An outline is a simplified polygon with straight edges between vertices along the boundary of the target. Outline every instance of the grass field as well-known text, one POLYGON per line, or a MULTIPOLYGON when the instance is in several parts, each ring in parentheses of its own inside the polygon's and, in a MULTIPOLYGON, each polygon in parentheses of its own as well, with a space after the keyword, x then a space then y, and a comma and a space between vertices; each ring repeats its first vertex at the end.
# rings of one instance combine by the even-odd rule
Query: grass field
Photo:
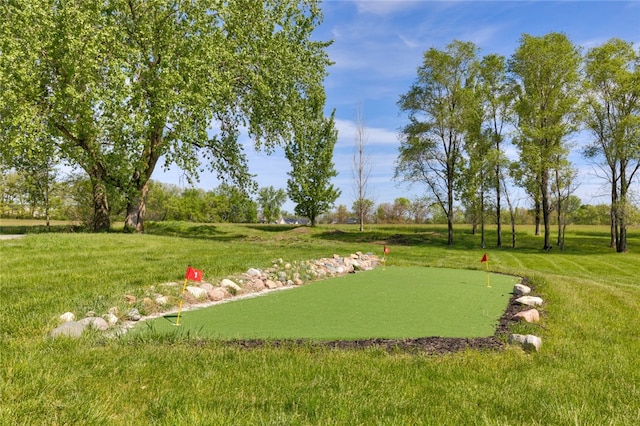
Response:
MULTIPOLYGON (((479 235, 472 235, 467 227, 456 226, 454 247, 446 246, 446 228, 437 226, 371 226, 362 234, 353 227, 306 227, 165 224, 149 224, 145 235, 42 233, 0 242, 0 424, 201 425, 437 425, 635 425, 640 421, 640 230, 629 229, 629 253, 617 254, 609 248, 606 227, 569 227, 565 251, 541 252, 542 241, 529 228, 519 227, 518 248, 479 248, 479 235), (515 332, 532 332, 543 337, 542 351, 529 355, 513 345, 500 352, 468 351, 445 356, 385 352, 379 349, 347 350, 301 346, 243 349, 192 333, 176 334, 153 333, 112 338, 93 332, 77 340, 47 338, 63 311, 103 313, 113 305, 123 306, 123 294, 141 294, 154 284, 181 280, 186 264, 198 265, 210 277, 223 277, 253 268, 267 268, 275 258, 297 261, 362 251, 380 252, 384 243, 392 248, 389 267, 483 268, 479 261, 484 251, 488 252, 492 271, 526 277, 545 300, 542 326, 514 326, 515 332)), ((489 245, 496 236, 488 233, 489 245)))
POLYGON ((493 335, 498 321, 507 306, 514 284, 521 280, 516 277, 492 274, 489 289, 486 284, 486 273, 481 271, 418 267, 389 267, 330 279, 285 291, 271 293, 267 296, 240 300, 181 314, 180 329, 175 327, 176 315, 168 315, 138 327, 143 330, 148 326, 154 332, 183 333, 225 339, 311 339, 324 340, 384 338, 397 339, 437 336, 446 337, 485 337, 493 335))

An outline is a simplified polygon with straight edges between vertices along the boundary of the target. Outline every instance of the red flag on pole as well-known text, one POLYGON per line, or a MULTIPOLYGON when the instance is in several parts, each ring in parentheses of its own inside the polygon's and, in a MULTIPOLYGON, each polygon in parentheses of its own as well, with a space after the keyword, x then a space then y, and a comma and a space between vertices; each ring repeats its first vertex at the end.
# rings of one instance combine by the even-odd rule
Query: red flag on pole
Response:
POLYGON ((488 262, 487 254, 485 253, 482 258, 481 263, 486 262, 488 262))
POLYGON ((388 255, 390 253, 390 249, 385 245, 383 250, 384 254, 384 255, 388 255))
POLYGON ((203 274, 202 270, 195 269, 189 266, 187 269, 185 277, 186 280, 197 281, 202 281, 203 274))

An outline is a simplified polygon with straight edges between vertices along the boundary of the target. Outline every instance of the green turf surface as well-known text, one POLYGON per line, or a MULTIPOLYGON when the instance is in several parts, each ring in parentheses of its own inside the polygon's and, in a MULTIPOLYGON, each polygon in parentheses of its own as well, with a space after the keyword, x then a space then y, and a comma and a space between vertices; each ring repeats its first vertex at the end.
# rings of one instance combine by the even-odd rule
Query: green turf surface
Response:
POLYGON ((487 273, 482 271, 417 267, 388 267, 330 279, 287 290, 272 292, 258 297, 233 301, 197 310, 181 312, 180 326, 175 326, 175 315, 168 315, 137 326, 137 331, 143 332, 150 329, 157 332, 193 333, 225 339, 295 339, 302 338, 320 340, 382 338, 412 338, 436 336, 447 337, 486 337, 494 334, 495 328, 506 307, 514 285, 521 280, 517 277, 490 273, 490 287, 487 286, 487 273))

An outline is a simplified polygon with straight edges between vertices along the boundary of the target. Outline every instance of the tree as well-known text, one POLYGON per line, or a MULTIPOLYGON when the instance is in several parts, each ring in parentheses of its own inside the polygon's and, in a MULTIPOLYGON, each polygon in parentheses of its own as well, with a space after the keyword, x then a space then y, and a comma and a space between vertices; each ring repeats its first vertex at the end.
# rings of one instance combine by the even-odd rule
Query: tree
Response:
POLYGON ((371 161, 369 156, 365 153, 365 149, 368 139, 365 122, 362 109, 362 105, 360 103, 355 115, 355 124, 356 132, 355 145, 356 151, 353 157, 353 164, 352 169, 354 177, 354 183, 356 199, 354 203, 354 211, 358 218, 360 232, 364 231, 364 225, 366 218, 373 206, 373 202, 368 199, 368 183, 371 170, 371 161))
POLYGON ((352 209, 358 218, 358 221, 361 228, 361 233, 364 229, 363 224, 371 222, 374 205, 375 204, 373 200, 367 199, 366 198, 361 200, 357 200, 353 202, 352 209))
POLYGON ((640 168, 640 53, 634 51, 633 44, 617 39, 612 39, 601 46, 590 49, 586 56, 585 74, 586 102, 587 109, 586 126, 595 138, 585 149, 585 157, 601 161, 604 177, 609 181, 611 201, 611 246, 616 248, 616 252, 625 252, 627 248, 627 235, 628 213, 630 205, 629 189, 640 168))
POLYGON ((490 54, 483 57, 479 65, 479 83, 478 87, 481 93, 481 100, 483 107, 483 116, 484 130, 492 145, 487 154, 489 165, 493 166, 493 174, 489 180, 493 185, 495 193, 495 205, 497 232, 497 248, 502 246, 502 220, 501 216, 502 208, 502 186, 501 182, 502 170, 507 163, 503 146, 505 125, 511 120, 512 91, 508 81, 505 57, 494 54, 490 54))
POLYGON ((276 189, 272 186, 264 187, 259 189, 257 202, 262 214, 262 219, 268 223, 273 223, 279 218, 281 209, 286 200, 286 192, 282 189, 276 189))
POLYGON ((110 187, 123 194, 127 201, 126 228, 142 230, 149 179, 161 158, 180 167, 192 180, 197 180, 202 158, 211 171, 243 188, 252 184, 241 146, 236 142, 241 129, 246 129, 258 149, 268 151, 292 139, 292 123, 305 122, 301 106, 310 91, 319 92, 329 60, 325 50, 329 43, 311 40, 311 34, 322 19, 317 1, 278 0, 223 2, 204 0, 193 2, 166 0, 106 0, 102 2, 17 1, 3 2, 0 10, 4 18, 0 26, 0 85, 3 95, 0 105, 0 127, 6 140, 13 145, 33 146, 34 141, 29 135, 44 128, 51 136, 64 159, 85 170, 92 184, 94 211, 93 229, 104 230, 110 227, 108 193, 110 187))
POLYGON ((409 123, 401 131, 402 138, 395 176, 411 183, 419 182, 426 184, 428 190, 434 197, 447 219, 448 231, 448 244, 453 245, 453 226, 455 211, 454 189, 464 163, 463 150, 465 127, 465 107, 471 98, 472 91, 466 86, 468 81, 474 78, 477 48, 473 43, 454 41, 443 50, 432 48, 424 53, 423 64, 419 67, 416 81, 407 93, 401 96, 397 106, 409 115, 409 123))
POLYGON ((536 37, 525 34, 521 37, 520 45, 509 61, 509 68, 518 90, 514 108, 518 118, 517 126, 519 134, 516 143, 520 152, 520 161, 535 179, 536 189, 540 196, 544 227, 544 250, 550 249, 550 219, 552 208, 550 188, 552 172, 567 155, 566 138, 577 129, 579 96, 578 86, 581 57, 579 50, 563 33, 550 33, 544 36, 536 37))
POLYGON ((307 119, 306 123, 295 126, 295 142, 285 147, 285 154, 293 169, 288 173, 290 177, 287 182, 287 192, 291 200, 296 204, 295 213, 309 219, 311 226, 315 226, 317 217, 330 210, 340 193, 330 182, 333 177, 337 176, 333 162, 333 150, 338 136, 334 121, 335 109, 328 119, 323 116, 322 108, 324 104, 324 96, 310 99, 307 106, 307 119))

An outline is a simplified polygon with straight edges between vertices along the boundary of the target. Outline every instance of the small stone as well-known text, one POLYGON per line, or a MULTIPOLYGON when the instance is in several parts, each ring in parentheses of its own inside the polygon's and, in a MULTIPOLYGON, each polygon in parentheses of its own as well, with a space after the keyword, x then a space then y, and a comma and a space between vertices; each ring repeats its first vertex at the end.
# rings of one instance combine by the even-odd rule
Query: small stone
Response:
POLYGON ((131 295, 124 295, 124 298, 127 303, 132 304, 136 302, 137 300, 137 298, 135 296, 131 295))
POLYGON ((166 296, 160 295, 154 299, 156 303, 160 305, 164 305, 168 304, 168 299, 166 296))
POLYGON ((109 326, 114 326, 118 321, 118 317, 112 313, 109 313, 103 316, 103 317, 109 326))
POLYGON ((71 312, 66 312, 60 316, 60 320, 63 322, 67 322, 74 321, 75 319, 75 315, 71 312))
POLYGON ((141 319, 141 315, 138 310, 139 309, 134 308, 130 310, 127 315, 127 318, 132 321, 138 321, 141 319))
POLYGON ((259 269, 251 268, 248 270, 247 271, 247 275, 253 277, 259 277, 262 273, 259 269))

